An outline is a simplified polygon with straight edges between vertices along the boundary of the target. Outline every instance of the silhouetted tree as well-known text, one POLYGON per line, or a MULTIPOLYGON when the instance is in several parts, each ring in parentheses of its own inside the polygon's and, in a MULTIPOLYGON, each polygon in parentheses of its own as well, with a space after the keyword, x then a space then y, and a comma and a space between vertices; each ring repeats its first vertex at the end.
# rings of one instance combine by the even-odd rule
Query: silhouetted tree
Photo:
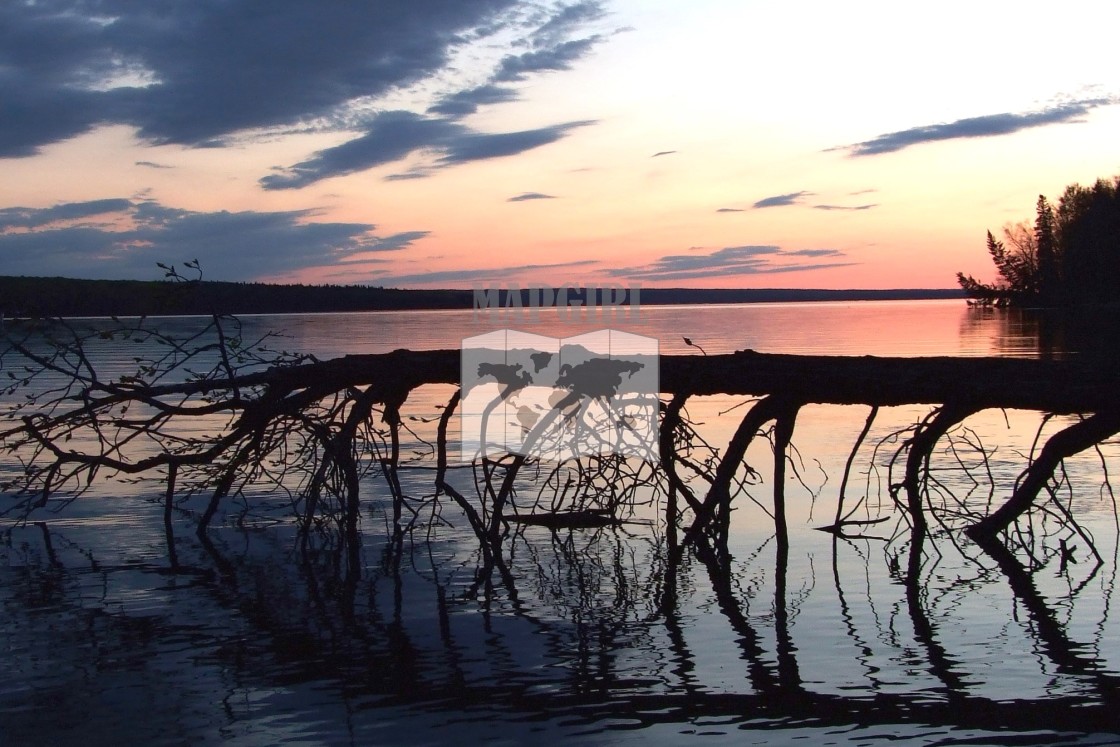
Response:
POLYGON ((1037 254, 1037 282, 1034 289, 1040 302, 1044 305, 1053 305, 1059 291, 1058 254, 1055 226, 1055 220, 1053 210, 1044 195, 1039 195, 1036 205, 1035 239, 1037 254))
POLYGON ((1115 303, 1118 299, 1116 284, 1120 274, 1120 177, 1115 177, 1112 182, 1100 179, 1091 187, 1071 186, 1066 189, 1059 203, 1057 214, 1057 222, 1061 231, 1062 271, 1065 281, 1066 303, 1079 304, 1094 304, 1115 303))
POLYGON ((1120 275, 1120 176, 1111 181, 1099 180, 1091 187, 1067 186, 1055 210, 1045 196, 1040 195, 1036 204, 1036 218, 1032 232, 1023 223, 1004 229, 1005 241, 998 241, 988 232, 988 248, 999 277, 994 283, 984 283, 965 273, 957 273, 958 282, 972 301, 985 305, 1056 306, 1113 304, 1117 302, 1116 282, 1120 275))
POLYGON ((986 284, 962 273, 957 274, 959 283, 970 299, 985 305, 999 305, 1019 304, 1034 298, 1038 295, 1038 281, 1039 277, 1037 244, 1035 236, 1021 224, 1014 227, 1004 227, 1005 242, 996 240, 991 232, 987 232, 987 249, 997 270, 1000 280, 993 284, 986 284))

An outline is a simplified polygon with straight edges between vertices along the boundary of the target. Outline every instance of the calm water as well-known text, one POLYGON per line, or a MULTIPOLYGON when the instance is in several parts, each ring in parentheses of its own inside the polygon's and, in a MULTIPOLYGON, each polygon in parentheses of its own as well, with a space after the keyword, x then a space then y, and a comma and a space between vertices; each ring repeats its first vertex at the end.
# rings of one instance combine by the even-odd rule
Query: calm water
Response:
POLYGON ((998 355, 1031 358, 1038 354, 1038 323, 1008 310, 967 309, 960 301, 911 301, 903 302, 815 303, 642 307, 634 318, 624 311, 616 316, 600 313, 575 316, 543 309, 535 319, 528 314, 512 317, 449 311, 420 311, 358 314, 290 315, 251 317, 254 323, 286 332, 285 346, 324 357, 355 353, 381 353, 400 348, 415 349, 458 348, 462 339, 507 327, 562 339, 608 327, 659 339, 662 354, 696 353, 682 341, 687 337, 713 355, 747 348, 765 352, 843 355, 954 356, 998 355))
MULTIPOLYGON (((1011 577, 957 535, 937 536, 918 585, 904 583, 905 525, 885 489, 893 432, 917 422, 929 408, 893 408, 880 414, 853 468, 846 499, 868 518, 889 517, 858 538, 839 540, 812 528, 832 522, 845 460, 868 412, 865 408, 808 406, 794 432, 796 476, 789 483, 791 549, 777 552, 768 515, 771 454, 762 440, 746 456, 763 480, 737 502, 729 562, 689 556, 679 567, 667 563, 663 529, 647 510, 623 527, 556 532, 527 526, 506 539, 512 583, 473 584, 479 550, 462 517, 449 502, 433 504, 431 461, 423 443, 452 389, 434 386, 414 393, 403 415, 416 433, 401 477, 417 526, 399 548, 388 540, 389 503, 384 478, 370 476, 363 486, 361 574, 347 573, 328 535, 309 552, 300 551, 284 497, 266 494, 236 503, 205 544, 195 538, 190 499, 176 512, 176 553, 186 572, 170 573, 157 483, 107 485, 60 510, 44 510, 0 535, 0 744, 236 743, 241 744, 439 744, 483 739, 497 742, 815 744, 1110 744, 1120 742, 1120 626, 1112 609, 1118 553, 1115 507, 1101 485, 1102 461, 1117 469, 1116 446, 1068 462, 1070 488, 1058 495, 1092 535, 1099 563, 1079 536, 1076 562, 1062 569, 1052 555, 1028 577, 1011 577)), ((517 327, 562 338, 607 326, 658 338, 662 353, 699 353, 684 336, 711 354, 746 348, 767 352, 903 355, 1083 355, 1076 346, 1055 344, 1033 320, 1004 312, 967 310, 960 302, 875 303, 643 308, 638 320, 589 320, 579 325, 549 317, 517 327)), ((276 345, 325 357, 405 348, 455 348, 461 339, 501 326, 456 311, 248 318, 248 329, 285 331, 276 345)), ((970 418, 934 456, 945 499, 975 507, 1010 490, 1042 420, 1036 413, 986 412, 970 418)), ((720 446, 743 412, 741 399, 716 397, 694 401, 688 411, 703 437, 720 446)), ((109 366, 127 361, 130 351, 109 343, 95 354, 109 366)), ((200 321, 179 318, 162 327, 187 332, 200 321)))

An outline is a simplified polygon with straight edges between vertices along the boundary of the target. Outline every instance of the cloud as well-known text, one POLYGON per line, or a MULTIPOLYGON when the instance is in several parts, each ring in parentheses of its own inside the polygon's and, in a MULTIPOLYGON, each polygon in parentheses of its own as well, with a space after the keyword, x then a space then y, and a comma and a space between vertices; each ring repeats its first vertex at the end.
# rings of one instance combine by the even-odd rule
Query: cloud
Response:
POLYGON ((556 196, 535 192, 527 192, 516 196, 508 198, 507 202, 517 202, 537 200, 545 200, 556 199, 556 196))
MULTIPOLYGON (((29 157, 45 145, 73 137, 100 125, 122 124, 134 127, 143 141, 222 148, 235 134, 254 130, 357 131, 378 137, 385 132, 366 125, 379 100, 404 92, 431 98, 442 88, 454 89, 435 100, 429 114, 461 118, 483 105, 512 101, 519 95, 511 85, 537 73, 568 69, 606 37, 582 29, 605 16, 598 1, 538 6, 507 0, 381 0, 375 3, 309 3, 292 0, 167 3, 155 7, 131 0, 0 2, 0 99, 5 105, 0 124, 0 157, 29 157), (462 58, 484 58, 497 50, 488 81, 466 85, 462 58)), ((363 135, 353 149, 369 151, 363 135)), ((437 119, 429 128, 446 128, 447 123, 437 119)), ((385 147, 382 158, 390 159, 394 149, 385 147)))
POLYGON ((755 209, 793 205, 798 204, 803 197, 811 195, 811 192, 803 191, 799 191, 793 193, 778 195, 762 199, 754 203, 752 207, 755 209))
MULTIPOLYGON (((803 198, 815 194, 808 191, 800 191, 791 193, 769 197, 758 201, 753 204, 754 209, 800 205, 804 204, 803 198)), ((877 204, 865 204, 853 206, 847 206, 827 204, 818 204, 811 207, 819 210, 832 211, 857 211, 868 210, 878 206, 877 204)), ((721 208, 716 212, 742 212, 739 210, 728 208, 721 208)))
POLYGON ((439 144, 433 143, 434 148, 443 150, 444 154, 437 160, 439 164, 447 165, 514 155, 558 141, 573 129, 593 124, 593 121, 577 121, 529 130, 507 133, 491 134, 468 132, 439 144))
POLYGON ((468 162, 514 155, 558 141, 572 129, 592 124, 586 121, 573 122, 517 132, 493 134, 479 133, 460 123, 449 119, 435 118, 400 110, 381 113, 374 119, 365 135, 334 147, 318 151, 309 159, 259 179, 261 186, 270 190, 301 188, 323 179, 344 175, 395 162, 420 151, 437 156, 431 165, 387 177, 391 180, 422 178, 438 169, 468 162))
POLYGON ((132 203, 126 199, 111 198, 84 202, 60 204, 49 208, 36 209, 17 207, 0 209, 0 235, 9 229, 17 228, 32 229, 56 223, 72 221, 115 213, 128 209, 132 203))
POLYGON ((247 0, 219 3, 171 3, 157 9, 124 0, 109 0, 87 5, 57 0, 34 3, 3 3, 0 26, 5 29, 5 75, 0 76, 0 95, 8 110, 0 137, 1 155, 30 155, 38 146, 73 136, 99 123, 130 124, 151 142, 202 145, 241 130, 298 123, 327 115, 356 98, 378 96, 433 76, 448 65, 451 53, 473 28, 498 22, 515 5, 509 0, 452 1, 309 4, 292 0, 269 2, 266 12, 247 0))
POLYGON ((506 55, 500 59, 491 76, 484 84, 447 94, 427 109, 428 114, 460 118, 476 113, 480 107, 513 101, 519 99, 519 92, 509 84, 524 81, 534 74, 567 70, 604 40, 603 34, 578 37, 585 25, 600 20, 606 15, 600 1, 588 0, 570 5, 558 5, 543 15, 533 13, 532 18, 523 23, 520 35, 530 50, 506 55))
MULTIPOLYGON (((380 277, 376 278, 377 283, 385 286, 424 285, 437 283, 496 282, 504 284, 510 279, 529 273, 544 271, 551 272, 562 269, 590 266, 598 264, 598 260, 581 260, 564 263, 548 264, 533 264, 509 267, 478 269, 456 269, 380 277)), ((555 282, 550 279, 545 284, 555 282)))
MULTIPOLYGON (((430 231, 419 230, 400 232, 383 237, 369 236, 360 250, 363 254, 367 252, 386 252, 399 250, 407 248, 416 242, 430 235, 430 231)), ((363 256, 359 261, 375 261, 363 256)))
POLYGON ((406 171, 388 175, 384 177, 384 181, 402 181, 428 178, 433 173, 432 169, 422 166, 418 166, 406 171))
POLYGON ((364 135, 334 147, 318 151, 309 159, 260 179, 260 184, 266 189, 282 189, 299 188, 328 177, 343 175, 398 161, 416 151, 460 137, 469 132, 468 128, 450 120, 426 117, 407 111, 399 110, 380 113, 372 122, 364 135))
POLYGON ((796 261, 784 261, 790 258, 841 258, 845 256, 843 252, 833 249, 807 249, 788 251, 776 246, 764 245, 748 245, 720 249, 709 254, 669 255, 661 258, 650 265, 612 270, 611 275, 646 281, 673 281, 744 275, 768 274, 814 270, 854 264, 850 262, 822 262, 808 263, 796 261))
POLYGON ((835 257, 845 256, 842 251, 834 249, 803 249, 783 252, 784 256, 824 257, 826 256, 835 257))
POLYGON ((139 166, 150 168, 159 169, 170 169, 174 167, 168 165, 160 164, 155 162, 144 160, 139 160, 134 162, 134 165, 139 166))
POLYGON ((570 34, 592 21, 596 21, 604 17, 605 13, 600 2, 585 1, 562 7, 537 28, 531 35, 531 40, 536 47, 547 47, 561 44, 568 38, 570 34))
POLYGON ((79 203, 66 203, 47 208, 12 207, 0 210, 0 265, 11 275, 149 279, 159 275, 155 263, 178 264, 188 259, 198 258, 207 277, 226 280, 247 280, 301 269, 342 263, 367 253, 400 251, 428 234, 424 231, 407 231, 385 236, 376 235, 373 223, 314 222, 311 211, 259 212, 197 212, 165 206, 157 202, 113 199, 79 203), (87 219, 96 216, 101 222, 91 225, 87 219))
POLYGON ((654 154, 650 157, 654 158, 677 153, 677 150, 664 150, 666 151, 660 151, 654 154))
POLYGON ((518 93, 514 88, 487 84, 478 87, 448 94, 428 109, 428 113, 453 117, 461 117, 476 113, 481 106, 510 102, 518 99, 518 93))
POLYGON ((844 147, 854 157, 875 155, 894 152, 919 144, 944 140, 986 137, 1011 134, 1026 129, 1078 121, 1093 109, 1118 103, 1116 98, 1098 98, 1068 102, 1032 112, 1020 113, 1001 113, 961 119, 952 122, 922 126, 884 134, 870 140, 844 147))
POLYGON ((718 213, 736 213, 745 212, 743 209, 733 208, 720 208, 715 211, 718 213))
POLYGON ((859 211, 868 210, 879 206, 877 204, 867 204, 852 206, 844 206, 825 204, 821 204, 817 205, 813 205, 814 209, 829 211, 859 211))
POLYGON ((546 48, 507 57, 503 60, 495 77, 496 82, 516 82, 525 80, 530 73, 545 71, 561 71, 570 69, 574 62, 585 56, 602 38, 594 35, 588 38, 568 41, 546 48))

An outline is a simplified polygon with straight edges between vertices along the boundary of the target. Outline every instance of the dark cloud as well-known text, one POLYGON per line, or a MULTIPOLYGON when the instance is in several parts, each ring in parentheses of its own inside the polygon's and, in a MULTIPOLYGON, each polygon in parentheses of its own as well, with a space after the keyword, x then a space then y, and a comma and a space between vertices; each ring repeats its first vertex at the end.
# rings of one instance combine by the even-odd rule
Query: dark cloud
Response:
POLYGON ((718 213, 737 213, 744 212, 744 209, 730 208, 720 208, 715 211, 718 213))
POLYGON ((593 124, 592 120, 573 122, 517 132, 492 134, 469 132, 437 144, 433 142, 432 147, 444 149, 444 155, 438 159, 439 164, 449 165, 513 155, 558 141, 573 129, 593 124))
POLYGON ((1114 98, 1099 98, 1070 102, 1027 113, 1003 113, 960 119, 952 122, 917 127, 881 135, 876 138, 845 147, 851 156, 866 156, 894 152, 923 143, 954 139, 986 137, 1011 134, 1025 129, 1078 121, 1093 109, 1118 103, 1114 98))
POLYGON ((879 206, 877 204, 866 204, 854 206, 844 206, 825 204, 813 205, 814 209, 829 211, 859 211, 868 210, 879 206))
POLYGON ((468 128, 451 120, 430 118, 407 111, 388 111, 380 114, 370 124, 366 134, 337 146, 316 152, 311 158, 260 180, 261 185, 267 189, 299 188, 328 177, 343 175, 398 161, 416 151, 463 136, 469 132, 468 128))
POLYGON ((513 155, 559 140, 571 129, 587 125, 591 122, 574 122, 518 132, 493 134, 479 133, 460 123, 449 119, 433 118, 406 111, 390 111, 377 115, 366 134, 337 146, 316 152, 310 159, 262 178, 259 184, 269 190, 300 188, 323 179, 357 172, 398 161, 409 155, 420 151, 437 156, 432 165, 388 177, 392 180, 419 178, 429 175, 436 169, 467 162, 513 155))
MULTIPOLYGON (((68 139, 89 130, 98 119, 99 94, 62 88, 55 90, 44 88, 34 76, 18 70, 5 69, 4 41, 0 35, 0 101, 3 101, 4 115, 0 119, 0 157, 27 157, 37 153, 41 145, 68 139)), ((0 29, 5 29, 4 15, 14 7, 14 4, 0 4, 0 29)))
POLYGON ((677 150, 666 150, 664 151, 660 151, 652 155, 653 158, 669 155, 677 153, 677 150))
POLYGON ((480 107, 509 102, 519 98, 519 92, 508 84, 522 81, 537 73, 567 70, 602 41, 604 37, 598 34, 576 39, 584 25, 602 19, 605 15, 599 0, 589 0, 566 6, 562 5, 534 14, 533 18, 523 24, 523 43, 529 47, 528 51, 505 55, 498 64, 497 68, 485 84, 446 95, 428 109, 427 113, 452 118, 461 118, 477 112, 480 107))
POLYGON ((45 0, 35 3, 4 3, 0 12, 0 95, 6 110, 0 137, 0 155, 27 155, 41 145, 80 133, 101 122, 136 125, 142 138, 199 146, 244 129, 293 124, 330 114, 355 98, 377 96, 430 77, 448 65, 450 53, 474 27, 498 22, 515 4, 510 0, 399 0, 395 2, 310 4, 299 0, 273 0, 265 5, 245 0, 218 3, 200 2, 137 3, 130 0, 45 0))
POLYGON ((545 200, 556 199, 555 196, 537 192, 527 192, 507 199, 508 202, 517 202, 537 200, 545 200))
POLYGON ((263 212, 197 212, 168 207, 155 202, 117 199, 82 203, 68 203, 40 209, 15 207, 0 210, 0 263, 6 274, 37 276, 54 275, 97 278, 151 278, 159 275, 155 263, 176 264, 188 259, 199 258, 207 277, 228 280, 248 280, 311 267, 342 263, 361 253, 397 251, 428 235, 426 231, 411 231, 378 237, 373 224, 313 222, 311 211, 263 212), (95 216, 102 220, 96 225, 81 221, 95 216))
POLYGON ((387 181, 403 181, 428 178, 433 173, 432 169, 424 167, 417 167, 406 171, 388 175, 383 178, 387 181))
POLYGON ((849 262, 807 263, 797 261, 787 262, 787 258, 814 258, 829 257, 840 258, 845 256, 842 251, 831 249, 808 249, 788 251, 776 246, 761 246, 749 245, 724 248, 708 254, 671 255, 662 257, 651 265, 613 270, 610 274, 635 280, 654 281, 675 281, 730 276, 780 273, 813 270, 854 264, 849 262))
POLYGON ((798 204, 803 197, 813 194, 807 191, 799 191, 797 192, 774 196, 762 199, 754 203, 752 207, 756 209, 773 207, 786 206, 798 204))
MULTIPOLYGON (((601 35, 581 36, 580 27, 603 16, 600 1, 535 7, 508 0, 384 0, 377 2, 308 3, 303 0, 144 3, 133 0, 42 0, 0 3, 0 97, 5 111, 0 121, 0 157, 32 156, 43 145, 67 139, 103 124, 129 124, 148 142, 219 148, 235 133, 262 128, 364 130, 351 149, 369 154, 369 138, 401 136, 366 120, 369 104, 382 96, 456 74, 454 55, 471 44, 492 45, 511 35, 522 48, 501 58, 486 83, 446 96, 429 110, 437 116, 461 117, 484 105, 513 100, 516 90, 497 83, 521 81, 534 73, 567 69, 601 40, 601 35)), ((404 147, 399 143, 380 147, 383 160, 404 147)), ((447 121, 434 120, 427 128, 447 128, 447 121)))
POLYGON ((518 99, 518 92, 513 88, 489 84, 450 94, 428 109, 428 113, 450 117, 463 117, 475 113, 482 106, 509 102, 518 99))
MULTIPOLYGON (((457 269, 380 277, 376 278, 377 283, 390 286, 417 285, 438 283, 495 282, 505 284, 509 278, 540 271, 549 271, 590 266, 598 264, 597 260, 581 260, 571 262, 551 264, 535 264, 489 269, 457 269)), ((554 283, 554 281, 541 279, 541 284, 554 283)))
POLYGON ((492 82, 515 82, 525 80, 530 74, 548 71, 562 71, 570 69, 573 64, 584 57, 603 40, 603 36, 596 34, 580 38, 573 38, 584 26, 606 16, 601 3, 596 0, 587 0, 570 5, 558 7, 543 17, 543 21, 528 35, 529 51, 505 56, 499 65, 492 82))
POLYGON ((530 38, 535 47, 551 47, 564 43, 570 35, 578 30, 588 23, 599 20, 605 16, 601 3, 589 0, 562 7, 551 15, 531 34, 530 38))
MULTIPOLYGON (((401 232, 382 237, 370 236, 366 238, 360 250, 362 252, 389 252, 407 248, 416 242, 430 235, 430 231, 419 230, 401 232)), ((354 261, 363 262, 375 261, 365 257, 353 260, 347 259, 338 260, 342 262, 354 261)), ((375 260, 381 262, 387 260, 375 260)))
POLYGON ((568 41, 546 48, 506 57, 502 62, 494 79, 498 82, 516 82, 525 80, 529 74, 544 71, 561 71, 570 69, 573 63, 585 56, 602 39, 596 35, 588 38, 568 41))
POLYGON ((835 257, 845 256, 842 251, 834 249, 803 249, 783 252, 784 256, 822 257, 830 256, 835 257))
POLYGON ((113 198, 74 203, 66 203, 47 208, 38 209, 17 207, 0 209, 0 235, 9 229, 16 228, 32 229, 56 223, 73 221, 127 210, 132 204, 130 200, 113 198))
POLYGON ((157 169, 169 169, 174 167, 166 165, 150 161, 144 160, 134 161, 134 165, 157 169))

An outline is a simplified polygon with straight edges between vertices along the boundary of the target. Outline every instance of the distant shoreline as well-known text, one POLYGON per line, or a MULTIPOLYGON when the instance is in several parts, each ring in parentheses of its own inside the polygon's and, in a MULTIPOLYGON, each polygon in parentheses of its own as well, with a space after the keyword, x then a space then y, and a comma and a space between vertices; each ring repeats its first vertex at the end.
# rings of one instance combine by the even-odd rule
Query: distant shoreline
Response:
MULTIPOLYGON (((209 281, 197 284, 162 281, 92 280, 60 278, 0 276, 0 313, 3 317, 32 316, 56 317, 190 315, 219 313, 232 314, 310 313, 473 309, 474 291, 461 289, 413 290, 360 286, 331 285, 321 286, 209 281)), ((943 289, 705 289, 641 288, 640 303, 649 306, 793 302, 963 299, 965 295, 959 288, 943 289)), ((501 304, 506 304, 506 291, 501 291, 501 304)), ((526 291, 522 291, 523 305, 528 306, 526 291)))

